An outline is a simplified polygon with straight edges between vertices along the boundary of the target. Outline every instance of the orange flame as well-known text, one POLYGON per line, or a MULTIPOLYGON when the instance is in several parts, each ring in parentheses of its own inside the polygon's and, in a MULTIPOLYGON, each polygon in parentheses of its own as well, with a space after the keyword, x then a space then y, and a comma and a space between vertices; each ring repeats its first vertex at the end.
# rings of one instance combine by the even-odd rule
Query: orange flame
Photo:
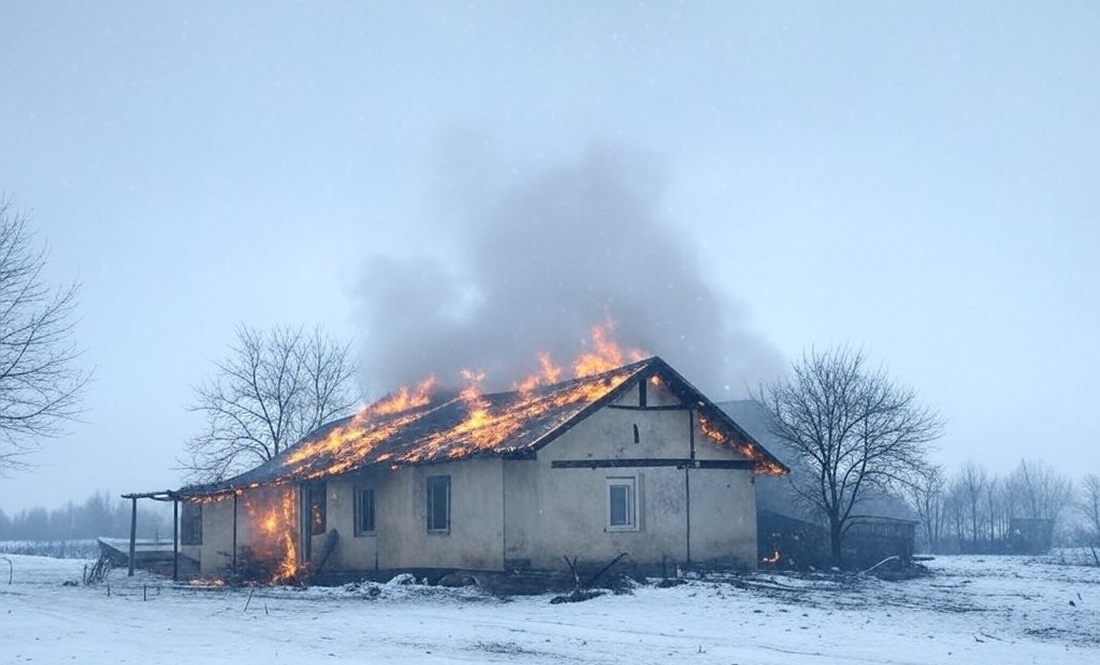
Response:
MULTIPOLYGON (((348 422, 332 428, 324 435, 298 445, 281 460, 281 483, 290 479, 307 480, 336 475, 364 463, 385 463, 393 467, 440 457, 459 458, 480 452, 507 453, 510 439, 536 419, 553 411, 596 400, 630 377, 630 371, 622 368, 624 357, 639 361, 644 355, 636 349, 624 351, 609 338, 615 322, 609 320, 592 328, 593 351, 583 355, 573 366, 577 380, 570 384, 558 384, 563 373, 546 352, 539 355, 539 371, 518 385, 513 395, 495 395, 492 404, 480 391, 485 373, 469 370, 461 372, 467 386, 454 399, 432 404, 432 393, 436 379, 426 379, 414 389, 402 388, 377 403, 364 407, 348 422), (465 416, 449 428, 435 432, 418 441, 415 449, 372 454, 375 449, 420 419, 439 412, 449 413, 457 403, 463 405, 465 416)), ((563 422, 574 413, 560 414, 563 422)))
POLYGON ((558 382, 562 374, 562 369, 553 363, 549 354, 545 352, 539 354, 540 367, 542 376, 547 384, 553 384, 558 382))
POLYGON ((480 402, 480 396, 481 392, 480 385, 485 377, 485 373, 469 369, 463 369, 460 373, 462 377, 467 383, 466 387, 460 392, 459 397, 468 404, 476 404, 480 402))
POLYGON ((781 557, 781 552, 776 548, 771 555, 767 555, 762 557, 761 561, 766 564, 772 565, 778 563, 781 557))
POLYGON ((753 472, 759 475, 782 475, 786 473, 781 466, 763 456, 752 442, 736 438, 724 432, 712 423, 701 413, 698 417, 698 422, 700 429, 705 436, 720 446, 735 450, 745 457, 755 462, 753 472))
POLYGON ((538 355, 540 366, 539 371, 527 377, 521 382, 515 385, 516 390, 521 393, 529 393, 541 385, 551 385, 558 382, 562 374, 562 369, 553 362, 548 352, 543 352, 538 355))
POLYGON ((583 354, 574 362, 573 368, 574 376, 578 378, 593 375, 612 370, 625 364, 624 358, 629 358, 630 362, 642 360, 645 356, 640 350, 631 348, 624 351, 614 341, 609 338, 609 334, 615 329, 615 323, 612 319, 608 319, 604 323, 594 326, 591 330, 593 350, 583 354))
POLYGON ((273 578, 272 582, 279 583, 294 578, 298 571, 298 559, 294 529, 296 511, 294 509, 294 502, 295 492, 286 490, 283 494, 280 505, 283 529, 281 535, 285 553, 273 578))
POLYGON ((186 502, 205 505, 215 504, 229 499, 233 494, 229 492, 225 492, 220 494, 216 494, 194 497, 187 497, 186 502))
POLYGON ((257 558, 264 561, 278 561, 271 579, 272 583, 281 583, 294 578, 298 574, 296 489, 289 487, 259 489, 245 494, 244 504, 246 516, 253 529, 247 543, 257 558))
POLYGON ((427 405, 430 401, 431 393, 436 383, 435 376, 430 376, 417 384, 415 390, 410 390, 408 386, 403 386, 389 396, 369 407, 369 411, 374 415, 388 415, 427 405))
POLYGON ((465 403, 468 413, 466 420, 461 423, 452 430, 453 434, 460 435, 476 431, 488 421, 489 416, 488 411, 489 405, 481 396, 480 384, 485 379, 485 373, 468 369, 462 369, 461 374, 468 384, 459 394, 459 399, 465 403))

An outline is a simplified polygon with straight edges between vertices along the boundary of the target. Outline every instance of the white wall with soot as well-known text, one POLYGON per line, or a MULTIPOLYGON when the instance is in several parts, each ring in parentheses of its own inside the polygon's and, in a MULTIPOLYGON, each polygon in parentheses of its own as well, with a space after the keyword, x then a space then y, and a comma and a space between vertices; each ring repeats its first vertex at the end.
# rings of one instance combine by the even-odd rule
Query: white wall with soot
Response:
POLYGON ((486 458, 427 465, 374 470, 330 480, 328 484, 328 527, 339 530, 340 540, 329 566, 332 570, 391 570, 411 568, 448 568, 498 571, 503 569, 503 494, 502 459, 486 458), (450 528, 444 532, 429 532, 427 528, 427 480, 428 476, 450 476, 450 528), (354 488, 371 485, 375 491, 375 532, 371 535, 354 536, 354 488))
MULTIPOLYGON (((563 554, 591 564, 603 563, 626 551, 633 562, 650 568, 681 563, 755 565, 756 551, 755 490, 750 469, 691 469, 661 464, 671 460, 689 460, 693 457, 710 460, 742 460, 738 453, 716 445, 700 433, 694 410, 660 408, 680 405, 679 400, 661 385, 648 384, 646 408, 601 408, 538 452, 537 460, 505 460, 505 559, 512 565, 543 569, 560 569, 563 554), (616 530, 608 525, 608 480, 633 477, 636 487, 636 529, 616 530), (608 460, 646 460, 635 466, 598 466, 608 460), (592 461, 596 467, 554 468, 554 463, 592 461)), ((641 407, 636 388, 617 400, 617 407, 641 407)))

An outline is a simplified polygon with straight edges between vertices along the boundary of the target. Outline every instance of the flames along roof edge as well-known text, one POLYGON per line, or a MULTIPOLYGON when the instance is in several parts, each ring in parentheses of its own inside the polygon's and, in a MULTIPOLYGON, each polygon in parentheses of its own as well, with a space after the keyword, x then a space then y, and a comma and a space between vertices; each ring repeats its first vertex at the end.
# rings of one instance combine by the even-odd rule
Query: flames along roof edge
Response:
MULTIPOLYGON (((356 416, 349 416, 321 425, 275 457, 251 469, 225 480, 186 486, 173 493, 177 498, 186 500, 232 493, 239 490, 298 481, 313 481, 352 473, 377 465, 411 466, 441 463, 482 457, 529 458, 600 408, 609 404, 636 385, 655 375, 683 402, 691 405, 718 427, 734 434, 740 441, 751 445, 755 470, 762 468, 778 468, 784 475, 790 470, 728 415, 659 356, 648 358, 591 376, 570 379, 535 389, 534 394, 548 400, 554 395, 584 384, 606 382, 625 374, 624 378, 597 397, 580 404, 567 406, 533 419, 534 433, 528 428, 518 433, 516 445, 501 445, 470 450, 459 455, 434 454, 415 459, 395 462, 394 448, 413 451, 433 436, 449 430, 444 425, 454 426, 454 419, 440 418, 435 428, 422 421, 434 413, 456 405, 465 409, 455 394, 443 394, 439 400, 367 424, 373 427, 384 426, 400 416, 414 416, 405 428, 370 449, 369 453, 381 453, 386 458, 378 461, 379 454, 368 455, 334 473, 300 474, 288 473, 285 462, 296 450, 326 437, 339 428, 352 422, 356 416), (407 442, 409 429, 414 436, 407 442), (578 407, 570 413, 568 406, 578 407)), ((518 390, 481 395, 490 404, 504 404, 520 395, 518 390)))

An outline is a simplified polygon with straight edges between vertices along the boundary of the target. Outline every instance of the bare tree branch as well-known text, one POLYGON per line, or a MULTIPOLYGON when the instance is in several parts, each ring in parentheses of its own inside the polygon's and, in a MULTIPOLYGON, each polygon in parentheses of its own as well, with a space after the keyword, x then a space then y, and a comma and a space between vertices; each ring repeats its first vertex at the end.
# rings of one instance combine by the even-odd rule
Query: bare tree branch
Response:
POLYGON ((351 385, 357 368, 350 355, 350 344, 337 342, 318 328, 308 335, 300 328, 279 327, 264 331, 242 325, 236 330, 237 340, 226 360, 216 363, 215 376, 195 389, 196 402, 188 408, 206 416, 206 429, 186 444, 186 457, 179 462, 194 481, 218 480, 273 458, 317 427, 349 412, 357 401, 351 385))
POLYGON ((1057 472, 1053 468, 1041 461, 1024 459, 1009 476, 1007 482, 1017 502, 1015 516, 1038 519, 1048 519, 1056 522, 1071 502, 1073 497, 1073 483, 1069 478, 1057 472))
MULTIPOLYGON (((1085 522, 1088 538, 1088 543, 1096 552, 1095 548, 1100 547, 1100 475, 1094 474, 1089 474, 1082 479, 1080 495, 1078 502, 1078 509, 1085 522)), ((1100 565, 1099 560, 1096 565, 1100 565)))
POLYGON ((74 284, 53 290, 43 282, 42 273, 48 257, 46 249, 34 249, 26 215, 13 210, 8 200, 0 198, 0 476, 12 470, 25 468, 25 456, 38 448, 42 439, 62 436, 67 426, 81 414, 81 401, 91 374, 77 366, 81 351, 72 340, 79 288, 74 284))
POLYGON ((940 543, 946 519, 945 493, 946 489, 945 473, 941 465, 928 465, 917 473, 911 482, 907 484, 905 493, 913 510, 918 516, 921 530, 930 552, 935 553, 940 552, 940 543))

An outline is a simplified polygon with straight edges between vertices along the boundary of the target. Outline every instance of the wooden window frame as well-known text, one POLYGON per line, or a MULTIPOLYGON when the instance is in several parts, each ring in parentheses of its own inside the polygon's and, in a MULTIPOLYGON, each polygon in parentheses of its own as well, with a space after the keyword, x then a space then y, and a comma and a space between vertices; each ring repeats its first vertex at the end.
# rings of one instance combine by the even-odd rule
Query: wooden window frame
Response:
POLYGON ((638 531, 640 528, 638 490, 637 476, 618 476, 606 478, 606 530, 612 532, 625 532, 638 531), (614 508, 615 496, 616 492, 623 491, 625 487, 625 521, 617 522, 614 508))
POLYGON ((202 545, 202 541, 203 535, 202 530, 203 512, 201 503, 183 501, 180 513, 180 545, 202 545))
POLYGON ((426 529, 428 533, 446 534, 450 532, 451 524, 451 475, 435 475, 426 477, 425 488, 426 529), (445 523, 441 525, 437 524, 434 518, 437 517, 437 504, 438 498, 435 493, 442 488, 445 505, 443 513, 445 523))
POLYGON ((354 535, 358 537, 375 535, 377 526, 376 522, 377 514, 376 498, 377 498, 376 492, 374 486, 360 486, 355 488, 354 493, 354 504, 353 508, 354 518, 354 535), (363 496, 370 496, 369 505, 370 529, 364 528, 363 519, 363 496))

